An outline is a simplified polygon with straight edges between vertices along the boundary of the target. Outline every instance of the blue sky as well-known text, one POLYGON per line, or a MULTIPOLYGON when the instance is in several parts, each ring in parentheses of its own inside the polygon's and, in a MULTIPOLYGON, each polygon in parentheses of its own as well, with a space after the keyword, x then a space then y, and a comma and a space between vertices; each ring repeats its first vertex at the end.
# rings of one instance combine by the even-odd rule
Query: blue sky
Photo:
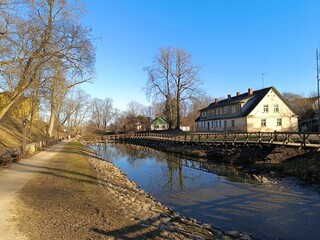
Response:
POLYGON ((134 100, 146 105, 150 105, 147 100, 143 91, 147 78, 143 68, 152 64, 153 57, 157 54, 160 47, 174 47, 183 48, 193 55, 193 63, 201 66, 200 77, 207 94, 213 98, 226 96, 230 94, 235 95, 236 91, 246 92, 248 88, 259 89, 263 86, 261 74, 264 73, 264 87, 274 86, 281 92, 287 91, 309 95, 311 91, 317 91, 315 49, 320 47, 320 1, 315 0, 139 0, 85 0, 87 12, 83 19, 83 25, 93 28, 93 35, 102 38, 96 42, 96 68, 97 76, 92 84, 82 85, 83 89, 93 97, 102 98, 113 98, 114 106, 122 110, 126 109, 128 102, 134 100))

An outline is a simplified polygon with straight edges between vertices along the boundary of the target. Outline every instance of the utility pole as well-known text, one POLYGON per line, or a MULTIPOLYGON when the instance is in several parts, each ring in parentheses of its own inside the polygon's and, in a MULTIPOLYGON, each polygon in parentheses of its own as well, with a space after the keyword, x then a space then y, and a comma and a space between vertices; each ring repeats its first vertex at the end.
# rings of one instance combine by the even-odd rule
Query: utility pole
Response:
POLYGON ((261 74, 262 78, 262 88, 264 88, 264 75, 268 73, 266 72, 261 74))
POLYGON ((319 87, 319 80, 320 82, 319 75, 319 58, 318 49, 316 49, 316 58, 317 70, 316 68, 317 74, 317 96, 318 94, 317 98, 318 110, 317 108, 318 112, 317 114, 318 120, 318 132, 320 129, 320 103, 319 94, 320 96, 319 87))

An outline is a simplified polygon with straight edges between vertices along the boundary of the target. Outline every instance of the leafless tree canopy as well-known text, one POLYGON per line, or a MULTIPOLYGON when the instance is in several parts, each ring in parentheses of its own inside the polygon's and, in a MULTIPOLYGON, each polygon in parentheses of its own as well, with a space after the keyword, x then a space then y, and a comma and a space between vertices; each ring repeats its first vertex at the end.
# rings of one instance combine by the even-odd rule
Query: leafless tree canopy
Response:
MULTIPOLYGON (((47 0, 4 1, 0 1, 0 44, 1 48, 0 55, 0 88, 9 94, 10 98, 6 105, 0 110, 0 120, 21 97, 31 88, 43 88, 52 89, 49 95, 51 99, 65 96, 68 90, 78 84, 91 80, 94 73, 95 51, 92 42, 91 30, 82 26, 79 21, 83 8, 80 1, 54 0, 47 0)), ((50 108, 58 110, 54 102, 50 108)), ((50 121, 50 129, 54 123, 50 121)))
POLYGON ((146 94, 149 99, 166 101, 166 105, 164 110, 166 119, 167 119, 171 126, 174 120, 176 121, 176 128, 180 128, 181 108, 182 102, 190 100, 196 96, 202 95, 203 91, 200 87, 202 83, 199 77, 200 66, 194 65, 192 61, 192 55, 188 53, 183 49, 166 47, 168 48, 160 48, 159 52, 155 57, 152 65, 144 69, 148 78, 145 89, 146 94), (175 113, 176 118, 173 117, 175 113))

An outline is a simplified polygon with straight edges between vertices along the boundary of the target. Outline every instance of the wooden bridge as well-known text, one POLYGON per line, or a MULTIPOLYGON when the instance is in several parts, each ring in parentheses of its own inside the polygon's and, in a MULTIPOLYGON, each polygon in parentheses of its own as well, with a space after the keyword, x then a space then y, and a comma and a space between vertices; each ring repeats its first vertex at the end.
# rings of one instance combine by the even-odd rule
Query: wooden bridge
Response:
POLYGON ((110 142, 111 141, 122 141, 147 140, 172 143, 191 144, 198 144, 218 146, 225 145, 278 145, 302 148, 316 148, 320 151, 320 133, 316 132, 278 132, 273 132, 218 132, 192 132, 188 133, 184 132, 178 134, 156 133, 138 133, 107 135, 101 137, 100 141, 110 142))

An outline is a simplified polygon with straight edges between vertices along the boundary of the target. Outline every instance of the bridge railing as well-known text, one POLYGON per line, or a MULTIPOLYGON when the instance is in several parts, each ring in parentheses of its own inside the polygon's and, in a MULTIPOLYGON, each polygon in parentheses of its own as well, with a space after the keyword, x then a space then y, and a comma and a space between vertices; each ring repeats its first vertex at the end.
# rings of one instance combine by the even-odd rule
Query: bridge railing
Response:
POLYGON ((110 135, 105 137, 108 142, 108 140, 131 139, 145 139, 157 141, 179 142, 182 143, 196 143, 216 145, 220 144, 233 144, 231 145, 240 144, 269 144, 300 147, 313 147, 320 148, 320 133, 314 132, 279 132, 273 131, 275 132, 200 132, 180 133, 176 134, 162 133, 136 133, 124 134, 110 135))

